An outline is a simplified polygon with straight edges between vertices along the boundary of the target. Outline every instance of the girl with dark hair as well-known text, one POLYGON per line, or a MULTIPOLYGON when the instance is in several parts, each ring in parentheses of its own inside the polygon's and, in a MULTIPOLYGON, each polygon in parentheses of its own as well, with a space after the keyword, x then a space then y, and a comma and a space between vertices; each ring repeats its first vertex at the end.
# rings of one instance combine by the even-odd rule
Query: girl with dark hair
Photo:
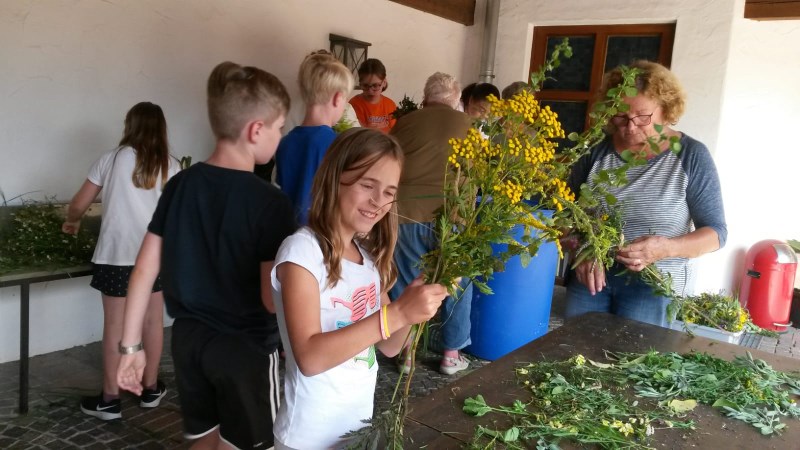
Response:
POLYGON ((387 134, 396 121, 392 114, 397 108, 395 102, 382 94, 388 87, 386 68, 379 59, 369 58, 360 65, 358 70, 359 82, 362 93, 351 98, 349 103, 353 107, 361 127, 376 129, 387 134))

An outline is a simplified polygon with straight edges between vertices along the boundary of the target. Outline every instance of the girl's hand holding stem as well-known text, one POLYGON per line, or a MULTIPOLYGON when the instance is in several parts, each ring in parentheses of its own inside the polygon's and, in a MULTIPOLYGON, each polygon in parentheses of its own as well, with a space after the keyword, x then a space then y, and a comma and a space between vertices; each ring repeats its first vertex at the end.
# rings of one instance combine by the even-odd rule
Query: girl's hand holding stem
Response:
POLYGON ((424 284, 421 277, 417 277, 410 285, 409 284, 400 296, 392 305, 396 305, 397 318, 403 326, 417 324, 428 320, 435 315, 442 302, 448 295, 447 289, 443 285, 437 284, 424 284))

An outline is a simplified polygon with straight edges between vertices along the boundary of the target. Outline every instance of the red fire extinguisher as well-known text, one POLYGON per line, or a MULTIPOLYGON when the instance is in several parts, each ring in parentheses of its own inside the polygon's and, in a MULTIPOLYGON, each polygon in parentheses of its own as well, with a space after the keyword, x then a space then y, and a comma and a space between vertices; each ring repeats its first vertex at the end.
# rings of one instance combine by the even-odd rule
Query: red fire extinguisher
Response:
POLYGON ((750 248, 746 255, 745 264, 745 274, 743 278, 740 294, 740 301, 744 307, 748 309, 753 323, 762 328, 775 331, 786 331, 786 327, 793 325, 789 321, 792 300, 794 279, 797 268, 797 258, 793 249, 787 243, 777 240, 765 240, 757 243, 750 248))

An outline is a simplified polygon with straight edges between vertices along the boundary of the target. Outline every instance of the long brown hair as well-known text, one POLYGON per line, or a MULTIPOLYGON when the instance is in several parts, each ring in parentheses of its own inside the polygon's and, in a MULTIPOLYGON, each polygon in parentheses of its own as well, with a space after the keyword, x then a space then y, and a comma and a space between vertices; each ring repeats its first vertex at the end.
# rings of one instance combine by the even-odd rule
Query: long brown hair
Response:
POLYGON ((135 150, 136 158, 132 179, 134 186, 144 189, 153 189, 160 172, 162 186, 167 182, 169 163, 169 147, 167 133, 167 124, 162 110, 158 105, 148 102, 140 102, 132 107, 126 114, 124 132, 118 146, 130 146, 135 150))
MULTIPOLYGON (((395 160, 402 166, 404 157, 400 146, 396 139, 379 131, 363 128, 351 128, 337 137, 327 152, 314 178, 311 192, 314 193, 310 210, 308 226, 316 235, 322 250, 324 262, 328 271, 328 286, 335 286, 341 278, 341 263, 346 243, 342 241, 338 231, 341 215, 338 198, 343 172, 354 172, 353 183, 357 181, 365 172, 383 157, 389 157, 395 160)), ((365 235, 356 236, 356 240, 371 256, 379 273, 382 290, 386 291, 396 282, 397 272, 392 260, 398 232, 398 223, 396 206, 394 202, 385 216, 365 235)))

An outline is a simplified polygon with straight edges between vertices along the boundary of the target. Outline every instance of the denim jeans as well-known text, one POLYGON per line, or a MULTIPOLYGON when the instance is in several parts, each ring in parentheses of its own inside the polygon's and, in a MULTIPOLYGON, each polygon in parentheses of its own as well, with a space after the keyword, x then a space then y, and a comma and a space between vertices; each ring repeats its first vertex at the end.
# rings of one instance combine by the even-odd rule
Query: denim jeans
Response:
MULTIPOLYGON (((392 300, 399 298, 403 291, 420 273, 419 263, 421 256, 435 248, 437 244, 432 223, 412 223, 399 225, 399 235, 394 255, 394 259, 398 272, 398 281, 389 292, 392 300)), ((459 350, 471 344, 470 336, 471 326, 470 318, 472 298, 472 282, 466 278, 461 285, 462 290, 457 300, 448 296, 443 303, 441 314, 440 344, 443 349, 452 350, 459 350)))
POLYGON ((567 284, 567 295, 565 317, 570 318, 590 312, 606 312, 627 318, 668 328, 666 308, 670 302, 670 298, 655 295, 652 288, 644 283, 635 275, 613 275, 621 269, 614 265, 607 274, 606 285, 604 289, 592 296, 587 288, 572 273, 567 284))

